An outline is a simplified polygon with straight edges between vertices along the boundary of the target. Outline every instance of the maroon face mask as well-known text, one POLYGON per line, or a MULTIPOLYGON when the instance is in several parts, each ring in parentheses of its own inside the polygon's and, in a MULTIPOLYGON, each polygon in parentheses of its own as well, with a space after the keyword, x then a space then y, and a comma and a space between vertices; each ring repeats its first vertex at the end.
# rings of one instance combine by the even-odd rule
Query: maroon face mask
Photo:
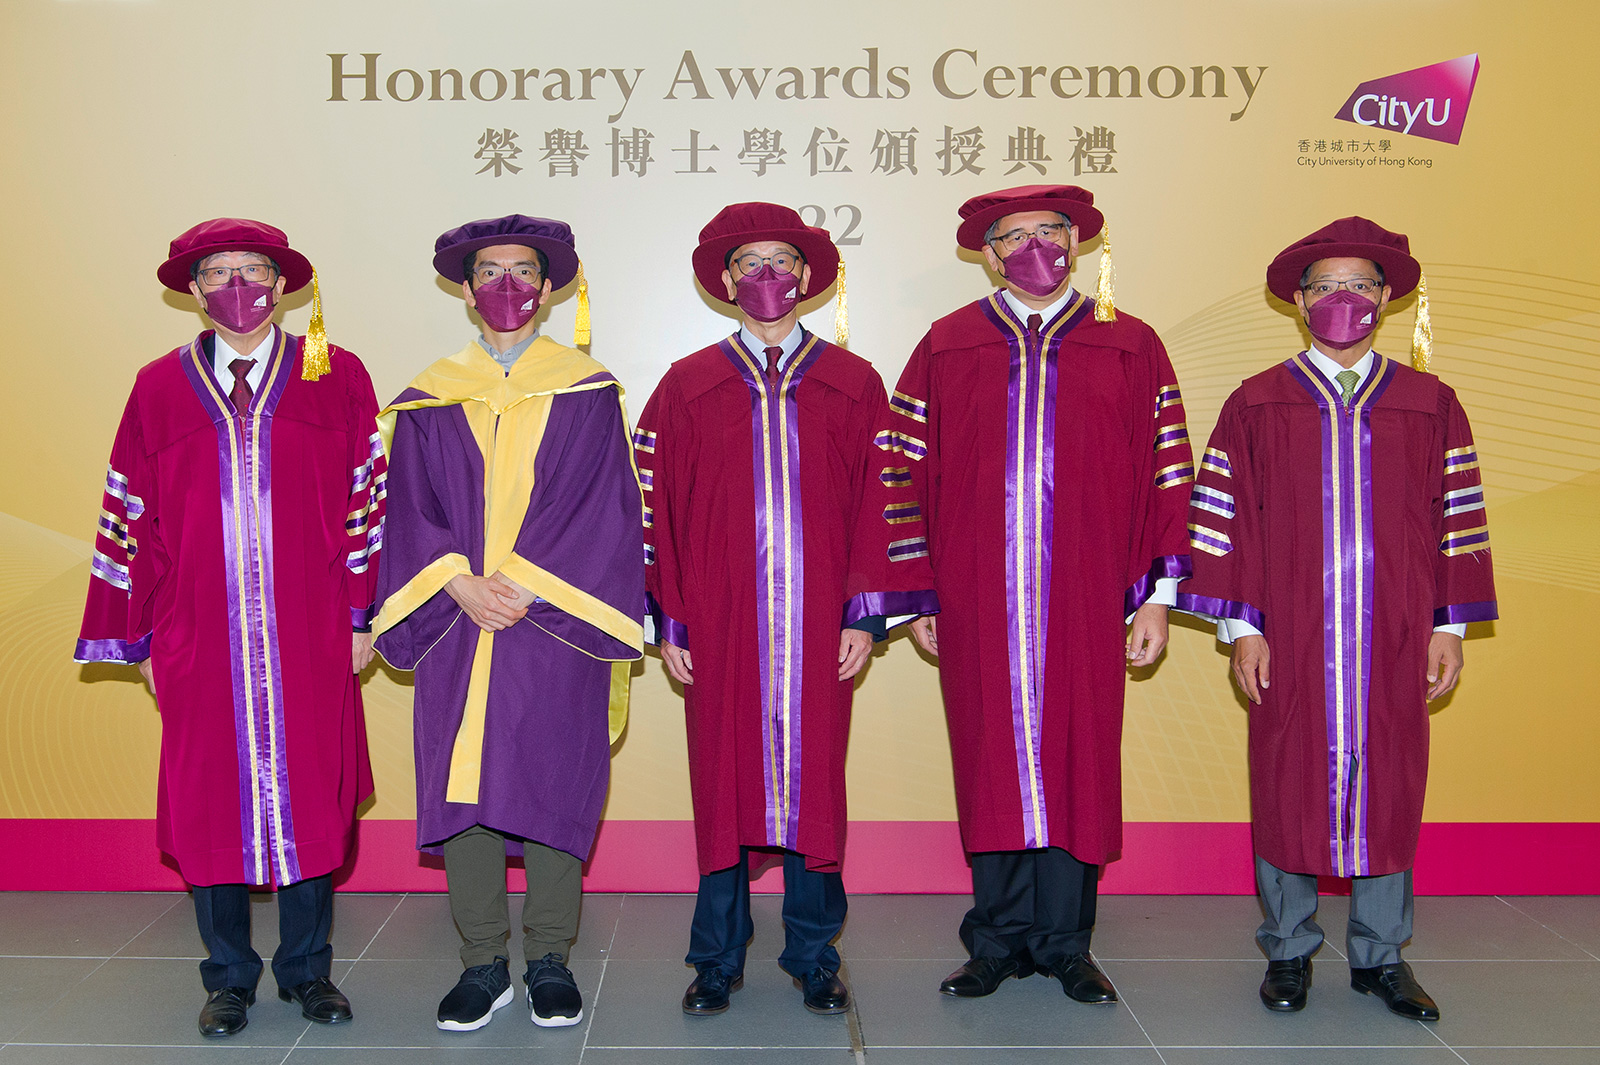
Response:
POLYGON ((537 312, 541 298, 541 290, 506 273, 491 283, 474 290, 476 309, 489 329, 499 333, 513 333, 522 328, 537 312))
POLYGON ((270 318, 275 305, 274 293, 271 287, 248 283, 236 273, 226 285, 204 294, 205 312, 215 325, 235 334, 246 335, 252 333, 270 318))
POLYGON ((1358 343, 1374 331, 1378 321, 1378 305, 1358 294, 1342 289, 1323 298, 1310 307, 1308 327, 1314 338, 1337 350, 1345 350, 1358 343))
POLYGON ((1069 273, 1069 250, 1063 246, 1035 237, 1030 238, 1003 260, 1004 276, 1026 292, 1039 297, 1050 295, 1059 287, 1069 273))
POLYGON ((741 310, 755 321, 772 322, 784 318, 799 302, 800 274, 780 274, 765 262, 757 273, 740 277, 736 283, 736 301, 741 310))

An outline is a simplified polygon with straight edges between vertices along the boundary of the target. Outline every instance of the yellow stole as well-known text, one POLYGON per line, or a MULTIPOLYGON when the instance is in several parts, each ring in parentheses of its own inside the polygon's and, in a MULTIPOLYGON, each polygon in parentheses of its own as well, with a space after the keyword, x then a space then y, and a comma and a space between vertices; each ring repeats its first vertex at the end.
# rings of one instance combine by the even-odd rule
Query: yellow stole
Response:
MULTIPOLYGON (((460 404, 483 456, 485 512, 484 576, 500 572, 559 609, 590 624, 633 649, 633 655, 613 661, 608 715, 610 740, 615 743, 627 720, 631 661, 642 657, 643 637, 641 619, 631 617, 514 553, 535 482, 535 460, 555 395, 613 387, 621 405, 623 389, 612 381, 580 383, 606 370, 597 361, 539 335, 506 374, 475 340, 457 354, 434 363, 409 386, 432 397, 391 404, 379 414, 379 428, 386 455, 390 452, 398 411, 460 404)), ((446 798, 449 802, 478 802, 494 632, 480 631, 472 663, 463 717, 454 742, 446 798)), ((454 576, 473 572, 465 555, 454 553, 435 560, 383 603, 372 630, 375 636, 394 626, 444 588, 454 576)))

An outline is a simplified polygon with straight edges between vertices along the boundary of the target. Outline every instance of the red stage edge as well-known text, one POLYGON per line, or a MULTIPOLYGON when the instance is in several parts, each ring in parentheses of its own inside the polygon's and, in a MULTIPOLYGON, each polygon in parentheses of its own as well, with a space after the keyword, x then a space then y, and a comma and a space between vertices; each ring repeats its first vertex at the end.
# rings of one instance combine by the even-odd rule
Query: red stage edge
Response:
MULTIPOLYGON (((1419 895, 1539 895, 1600 894, 1600 823, 1431 823, 1423 825, 1415 881, 1419 895)), ((0 873, 0 890, 71 891, 183 890, 183 880, 155 848, 154 821, 114 819, 0 819, 0 850, 9 857, 0 873)), ((1109 894, 1250 894, 1254 889, 1248 823, 1167 823, 1126 824, 1123 859, 1106 867, 1100 891, 1109 894)), ((845 868, 847 887, 854 893, 967 893, 971 879, 953 822, 855 822, 851 823, 845 868)), ((605 821, 583 881, 590 892, 691 892, 698 886, 692 823, 683 821, 605 821)), ((446 888, 442 862, 416 853, 414 821, 363 820, 358 853, 336 879, 341 890, 372 892, 433 892, 446 888)), ((772 869, 758 881, 758 890, 780 890, 781 870, 772 869)), ((521 871, 513 870, 513 886, 520 890, 521 871)))

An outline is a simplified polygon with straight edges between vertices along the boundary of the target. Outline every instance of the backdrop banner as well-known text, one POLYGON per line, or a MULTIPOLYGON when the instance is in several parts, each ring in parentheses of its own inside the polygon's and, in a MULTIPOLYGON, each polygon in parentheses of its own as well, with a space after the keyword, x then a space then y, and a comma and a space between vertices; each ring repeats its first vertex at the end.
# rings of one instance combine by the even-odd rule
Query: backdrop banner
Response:
MULTIPOLYGON (((1263 271, 1278 249, 1338 217, 1360 213, 1407 235, 1426 272, 1435 341, 1432 370, 1457 390, 1474 424, 1492 530, 1501 619, 1471 626, 1461 687, 1433 707, 1431 773, 1416 884, 1425 892, 1600 892, 1597 697, 1583 665, 1600 639, 1593 543, 1600 521, 1600 229, 1590 203, 1599 162, 1587 55, 1600 32, 1595 4, 1549 0, 1518 11, 1483 0, 1307 5, 1271 0, 973 5, 934 0, 697 10, 632 0, 584 5, 284 0, 267 8, 186 0, 27 0, 8 9, 0 56, 7 134, 0 170, 0 312, 8 373, 0 443, 0 845, 9 844, 0 889, 179 887, 153 845, 160 713, 134 668, 72 663, 110 443, 136 371, 204 327, 193 298, 164 290, 154 276, 172 237, 203 218, 246 215, 279 226, 318 268, 329 338, 363 358, 385 402, 422 368, 473 338, 477 322, 430 264, 436 235, 467 220, 518 212, 569 221, 591 290, 594 355, 618 376, 636 413, 670 363, 735 329, 727 308, 697 288, 689 261, 699 230, 725 203, 760 199, 790 205, 836 238, 847 267, 851 346, 892 383, 930 322, 996 286, 979 257, 956 247, 957 206, 974 193, 1052 181, 1091 188, 1114 236, 1117 307, 1151 322, 1171 352, 1198 447, 1238 381, 1304 348, 1300 319, 1266 292, 1263 271)), ((1250 892, 1246 710, 1210 627, 1177 616, 1164 660, 1130 676, 1123 750, 1127 844, 1103 886, 1121 892, 1250 892)), ((846 881, 853 891, 966 891, 937 671, 903 633, 879 647, 858 683, 848 780, 853 826, 846 881)), ((592 889, 692 890, 693 846, 682 703, 653 654, 635 668, 632 720, 614 751, 612 791, 587 882, 592 889)), ((360 890, 442 888, 442 871, 414 851, 410 676, 376 663, 363 678, 376 788, 344 886, 360 890)), ((1408 357, 1416 295, 1396 303, 1377 334, 1379 352, 1408 357)), ((570 287, 539 313, 550 337, 570 342, 577 302, 570 287)), ((284 300, 283 325, 303 333, 312 312, 310 287, 284 300)), ((1075 283, 1091 292, 1105 241, 1086 243, 1075 283)), ((806 325, 832 338, 832 298, 807 303, 806 325)))

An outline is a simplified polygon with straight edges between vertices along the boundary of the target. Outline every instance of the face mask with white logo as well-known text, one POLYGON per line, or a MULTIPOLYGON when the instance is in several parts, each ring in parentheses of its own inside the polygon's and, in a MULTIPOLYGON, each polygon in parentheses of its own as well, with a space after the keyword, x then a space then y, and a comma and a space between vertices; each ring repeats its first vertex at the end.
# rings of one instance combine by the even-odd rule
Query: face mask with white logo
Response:
POLYGON ((1070 269, 1068 249, 1055 243, 1043 240, 1036 236, 1030 238, 1002 261, 1004 277, 1031 295, 1042 297, 1053 294, 1066 278, 1070 269))
POLYGON ((273 288, 247 282, 236 273, 226 285, 204 294, 205 312, 215 325, 229 332, 241 335, 251 334, 269 319, 274 308, 273 288))
POLYGON ((764 263, 758 272, 738 278, 736 285, 736 301, 742 312, 757 321, 770 322, 780 320, 792 311, 799 301, 800 278, 798 274, 780 274, 769 265, 764 263))
POLYGON ((482 286, 474 291, 476 309, 489 329, 499 333, 514 333, 523 327, 537 312, 541 297, 540 289, 519 280, 507 272, 493 282, 482 286))
POLYGON ((1355 293, 1341 289, 1323 298, 1309 308, 1308 326, 1313 338, 1336 350, 1344 350, 1354 346, 1373 332, 1378 322, 1378 305, 1355 293))

